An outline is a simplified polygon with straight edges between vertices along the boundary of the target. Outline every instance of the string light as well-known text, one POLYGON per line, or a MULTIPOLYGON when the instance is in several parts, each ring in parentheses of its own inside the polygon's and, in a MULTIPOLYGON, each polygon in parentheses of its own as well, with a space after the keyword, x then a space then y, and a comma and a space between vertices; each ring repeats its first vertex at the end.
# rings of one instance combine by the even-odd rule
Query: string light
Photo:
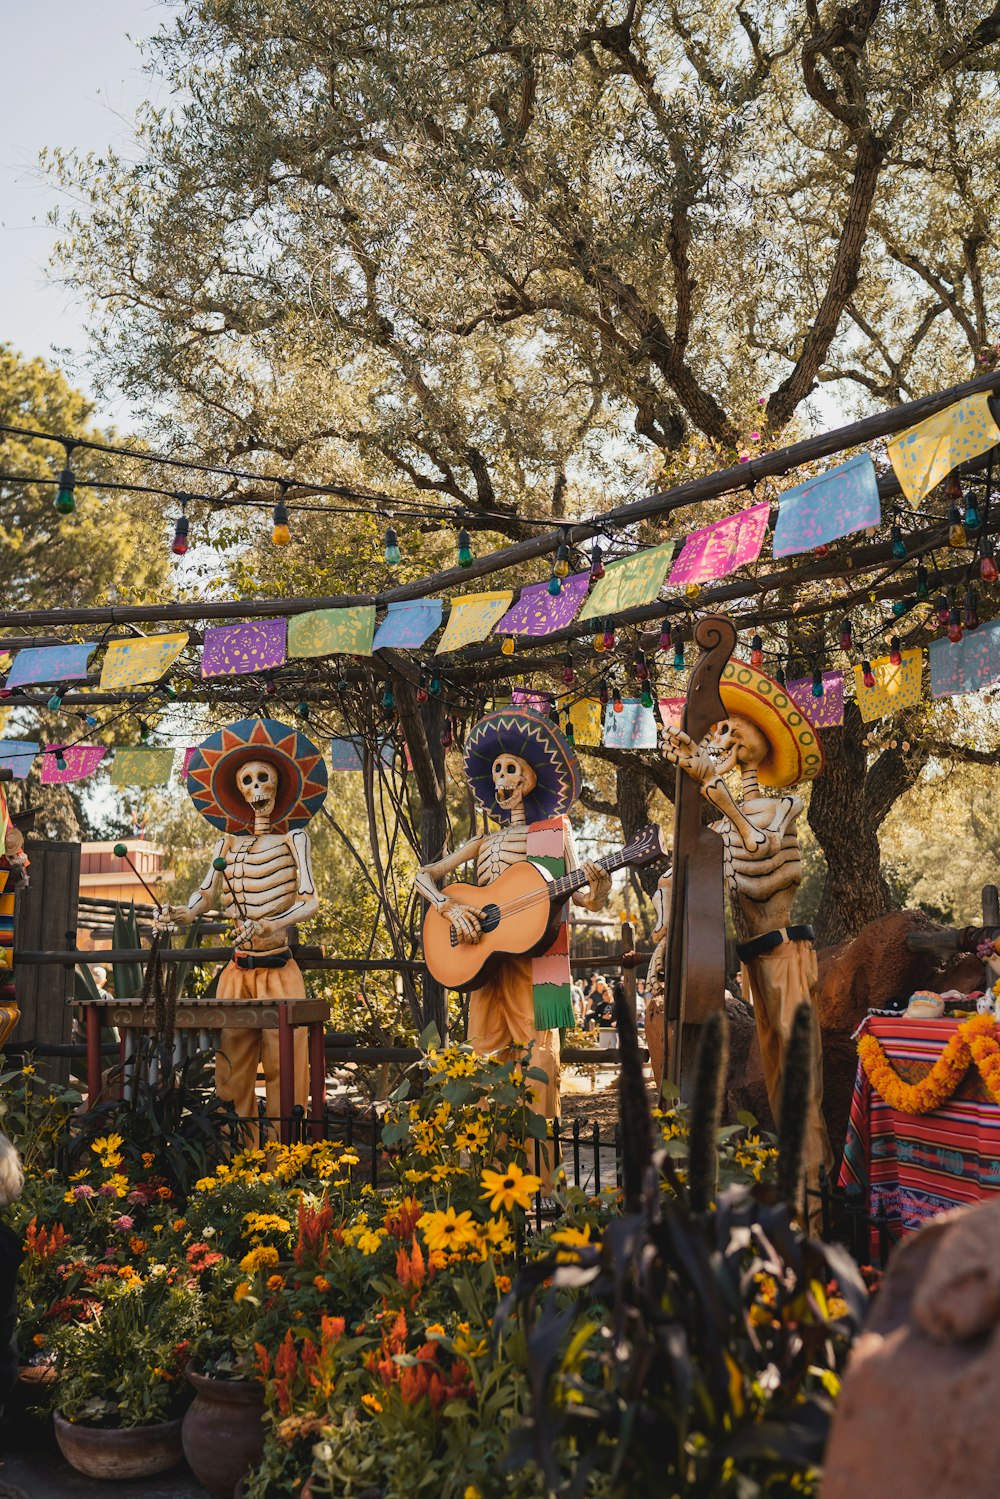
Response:
POLYGON ((841 622, 839 642, 841 650, 848 653, 853 649, 853 629, 851 617, 845 617, 841 622))
POLYGON ((980 516, 973 492, 969 490, 964 497, 965 505, 963 524, 965 531, 970 535, 979 529, 980 523, 980 516))
POLYGON ((982 544, 979 566, 980 578, 987 583, 997 582, 998 571, 994 555, 994 544, 992 538, 984 537, 982 544))
POLYGON ((905 558, 907 554, 907 549, 905 540, 903 537, 902 529, 898 523, 893 523, 891 527, 891 550, 893 557, 901 560, 905 558))
POLYGON ((813 698, 818 699, 823 697, 824 693, 824 685, 822 671, 819 667, 813 669, 812 678, 811 694, 813 698))
POLYGON ((644 708, 649 709, 653 707, 653 696, 648 682, 644 683, 641 698, 641 703, 644 708))
POLYGON ((457 542, 457 557, 458 565, 463 568, 471 566, 474 560, 470 535, 467 529, 463 528, 458 531, 457 542))
POLYGON ((949 612, 947 632, 948 639, 953 643, 959 643, 963 637, 963 633, 959 610, 953 599, 949 612))
POLYGON ((56 749, 55 758, 55 763, 57 771, 65 771, 67 768, 67 762, 63 746, 56 749))
POLYGON ((560 595, 562 590, 562 582, 560 577, 554 569, 548 581, 547 589, 550 596, 556 597, 560 595))
POLYGON ((569 575, 570 569, 570 551, 566 541, 561 541, 556 550, 553 572, 560 580, 569 575))
POLYGON ((309 704, 303 701, 298 704, 295 711, 298 717, 307 722, 310 720, 311 712, 309 704))
POLYGON ((431 697, 438 697, 441 693, 441 681, 439 675, 433 675, 430 680, 429 685, 429 692, 431 697))
POLYGON ((947 544, 954 549, 964 546, 967 540, 966 533, 962 518, 962 514, 957 506, 953 505, 949 508, 947 544))
POLYGON ((575 678, 572 658, 571 654, 567 652, 563 660, 563 665, 561 674, 563 683, 567 686, 572 686, 575 678))
POLYGON ((602 680, 599 692, 599 697, 601 708, 606 709, 610 700, 609 690, 606 682, 602 680))
POLYGON ((899 636, 892 636, 890 642, 889 660, 892 665, 898 666, 902 664, 901 645, 899 636))
POLYGON ((974 587, 970 586, 966 589, 964 611, 964 628, 972 633, 979 627, 980 621, 977 609, 977 595, 974 587))
POLYGON ((590 581, 591 585, 601 580, 605 575, 606 571, 603 558, 603 553, 599 541, 595 538, 591 551, 591 560, 590 581))
POLYGON ((594 634, 592 641, 594 652, 599 655, 604 653, 606 649, 604 637, 603 627, 594 634))
POLYGON ((401 564, 402 556, 396 530, 392 527, 387 527, 385 534, 385 561, 391 568, 401 564))
POLYGON ((683 669, 685 662, 684 642, 682 632, 679 625, 675 625, 672 631, 672 641, 674 654, 673 659, 673 666, 674 670, 678 671, 683 669))
POLYGON ((875 678, 873 674, 870 661, 863 658, 862 665, 862 678, 864 686, 869 689, 875 687, 875 678))
POLYGON ((74 444, 68 442, 64 444, 65 450, 65 462, 59 477, 57 493, 54 502, 54 508, 60 515, 65 516, 73 513, 76 507, 75 496, 75 479, 71 466, 71 456, 74 444))
POLYGON ((387 685, 382 696, 382 708, 390 712, 395 706, 395 700, 394 693, 391 686, 387 685))
POLYGON ((948 600, 944 593, 940 593, 935 600, 935 608, 938 622, 942 627, 947 625, 949 620, 949 607, 948 600))
POLYGON ((756 632, 752 637, 751 642, 750 663, 756 670, 762 670, 764 662, 762 637, 756 632))
POLYGON ((614 650, 616 642, 615 633, 611 619, 605 619, 604 623, 603 638, 603 650, 614 650))
POLYGON ((425 669, 421 668, 419 676, 418 686, 416 690, 416 701, 420 704, 427 703, 429 695, 427 690, 425 669))
POLYGON ((925 565, 919 564, 916 570, 916 596, 918 601, 924 602, 930 598, 929 591, 928 573, 925 565))
POLYGON ((189 519, 186 512, 187 500, 181 499, 181 513, 176 519, 173 537, 170 550, 175 556, 184 556, 188 550, 189 519))
POLYGON ((782 661, 779 656, 779 661, 775 673, 775 680, 781 688, 786 688, 786 675, 782 661))
POLYGON ((446 750, 450 748, 453 742, 453 738, 452 719, 446 719, 440 736, 442 747, 446 750))
POLYGON ((637 653, 635 663, 635 673, 637 681, 644 682, 649 679, 649 670, 644 651, 640 650, 637 653))
POLYGON ((612 703, 613 711, 618 714, 623 713, 624 705, 620 689, 616 686, 613 691, 612 703))
POLYGON ((287 546, 291 539, 288 511, 285 502, 286 486, 281 486, 281 499, 274 505, 272 513, 272 544, 277 547, 287 546))
POLYGON ((501 653, 506 656, 512 656, 515 652, 515 637, 512 635, 505 635, 501 642, 501 653))
POLYGON ((658 649, 665 652, 671 647, 670 624, 670 617, 668 613, 662 620, 658 643, 658 649))
POLYGON ((57 711, 61 708, 63 700, 63 694, 57 691, 49 697, 47 705, 50 710, 57 711))
POLYGON ((687 599, 693 601, 697 599, 701 592, 701 585, 695 582, 689 582, 685 587, 684 591, 687 599))

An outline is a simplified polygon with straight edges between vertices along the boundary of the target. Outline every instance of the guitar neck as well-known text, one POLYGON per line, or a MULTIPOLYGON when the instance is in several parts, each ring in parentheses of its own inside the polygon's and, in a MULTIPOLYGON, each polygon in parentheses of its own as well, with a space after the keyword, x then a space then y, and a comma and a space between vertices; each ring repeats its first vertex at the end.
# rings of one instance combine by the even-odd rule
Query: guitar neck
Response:
MULTIPOLYGON (((588 883, 587 876, 581 868, 551 882, 549 893, 551 901, 555 902, 565 898, 588 883)), ((628 865, 632 852, 631 847, 626 847, 595 861, 603 870, 610 873, 628 865)))

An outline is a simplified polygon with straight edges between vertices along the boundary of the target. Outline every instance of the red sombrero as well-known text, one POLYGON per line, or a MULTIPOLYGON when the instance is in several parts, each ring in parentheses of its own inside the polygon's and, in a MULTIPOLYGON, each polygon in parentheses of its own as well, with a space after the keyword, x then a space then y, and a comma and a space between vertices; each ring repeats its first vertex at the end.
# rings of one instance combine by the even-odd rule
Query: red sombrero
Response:
POLYGON ((327 769, 318 748, 299 730, 270 719, 249 718, 223 728, 207 738, 192 757, 187 776, 188 791, 197 810, 215 827, 227 833, 243 832, 253 825, 253 812, 235 785, 238 769, 251 760, 263 760, 276 768, 279 785, 271 824, 274 831, 282 832, 304 826, 321 806, 327 793, 327 769))

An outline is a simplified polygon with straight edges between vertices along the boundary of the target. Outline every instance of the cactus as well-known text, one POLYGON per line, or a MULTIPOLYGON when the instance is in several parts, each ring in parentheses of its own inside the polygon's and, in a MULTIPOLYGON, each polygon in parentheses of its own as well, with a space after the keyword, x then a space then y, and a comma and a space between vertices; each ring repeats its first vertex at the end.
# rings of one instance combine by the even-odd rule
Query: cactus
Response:
POLYGON ((814 1017, 811 1004, 804 1000, 796 1009, 784 1059, 778 1143, 777 1188, 779 1197, 797 1212, 799 1208, 803 1165, 804 1141, 813 1084, 814 1017))
POLYGON ((688 1191, 691 1210, 697 1212, 707 1211, 715 1195, 718 1169, 717 1137, 721 1114, 723 1086, 728 1064, 728 1022, 722 1010, 712 1013, 702 1027, 695 1063, 694 1093, 692 1101, 688 1167, 688 1191))

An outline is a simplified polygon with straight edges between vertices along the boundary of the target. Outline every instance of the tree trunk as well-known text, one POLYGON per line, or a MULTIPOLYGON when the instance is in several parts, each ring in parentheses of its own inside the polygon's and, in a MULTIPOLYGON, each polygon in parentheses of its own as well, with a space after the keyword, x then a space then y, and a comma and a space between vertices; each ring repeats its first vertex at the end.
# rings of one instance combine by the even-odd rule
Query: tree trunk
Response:
POLYGON ((817 946, 831 945, 857 933, 864 924, 892 909, 890 890, 882 875, 878 828, 885 814, 866 796, 867 752, 861 741, 865 729, 855 702, 846 702, 844 727, 820 731, 826 760, 823 771, 812 786, 808 820, 827 861, 827 876, 815 924, 817 946))

